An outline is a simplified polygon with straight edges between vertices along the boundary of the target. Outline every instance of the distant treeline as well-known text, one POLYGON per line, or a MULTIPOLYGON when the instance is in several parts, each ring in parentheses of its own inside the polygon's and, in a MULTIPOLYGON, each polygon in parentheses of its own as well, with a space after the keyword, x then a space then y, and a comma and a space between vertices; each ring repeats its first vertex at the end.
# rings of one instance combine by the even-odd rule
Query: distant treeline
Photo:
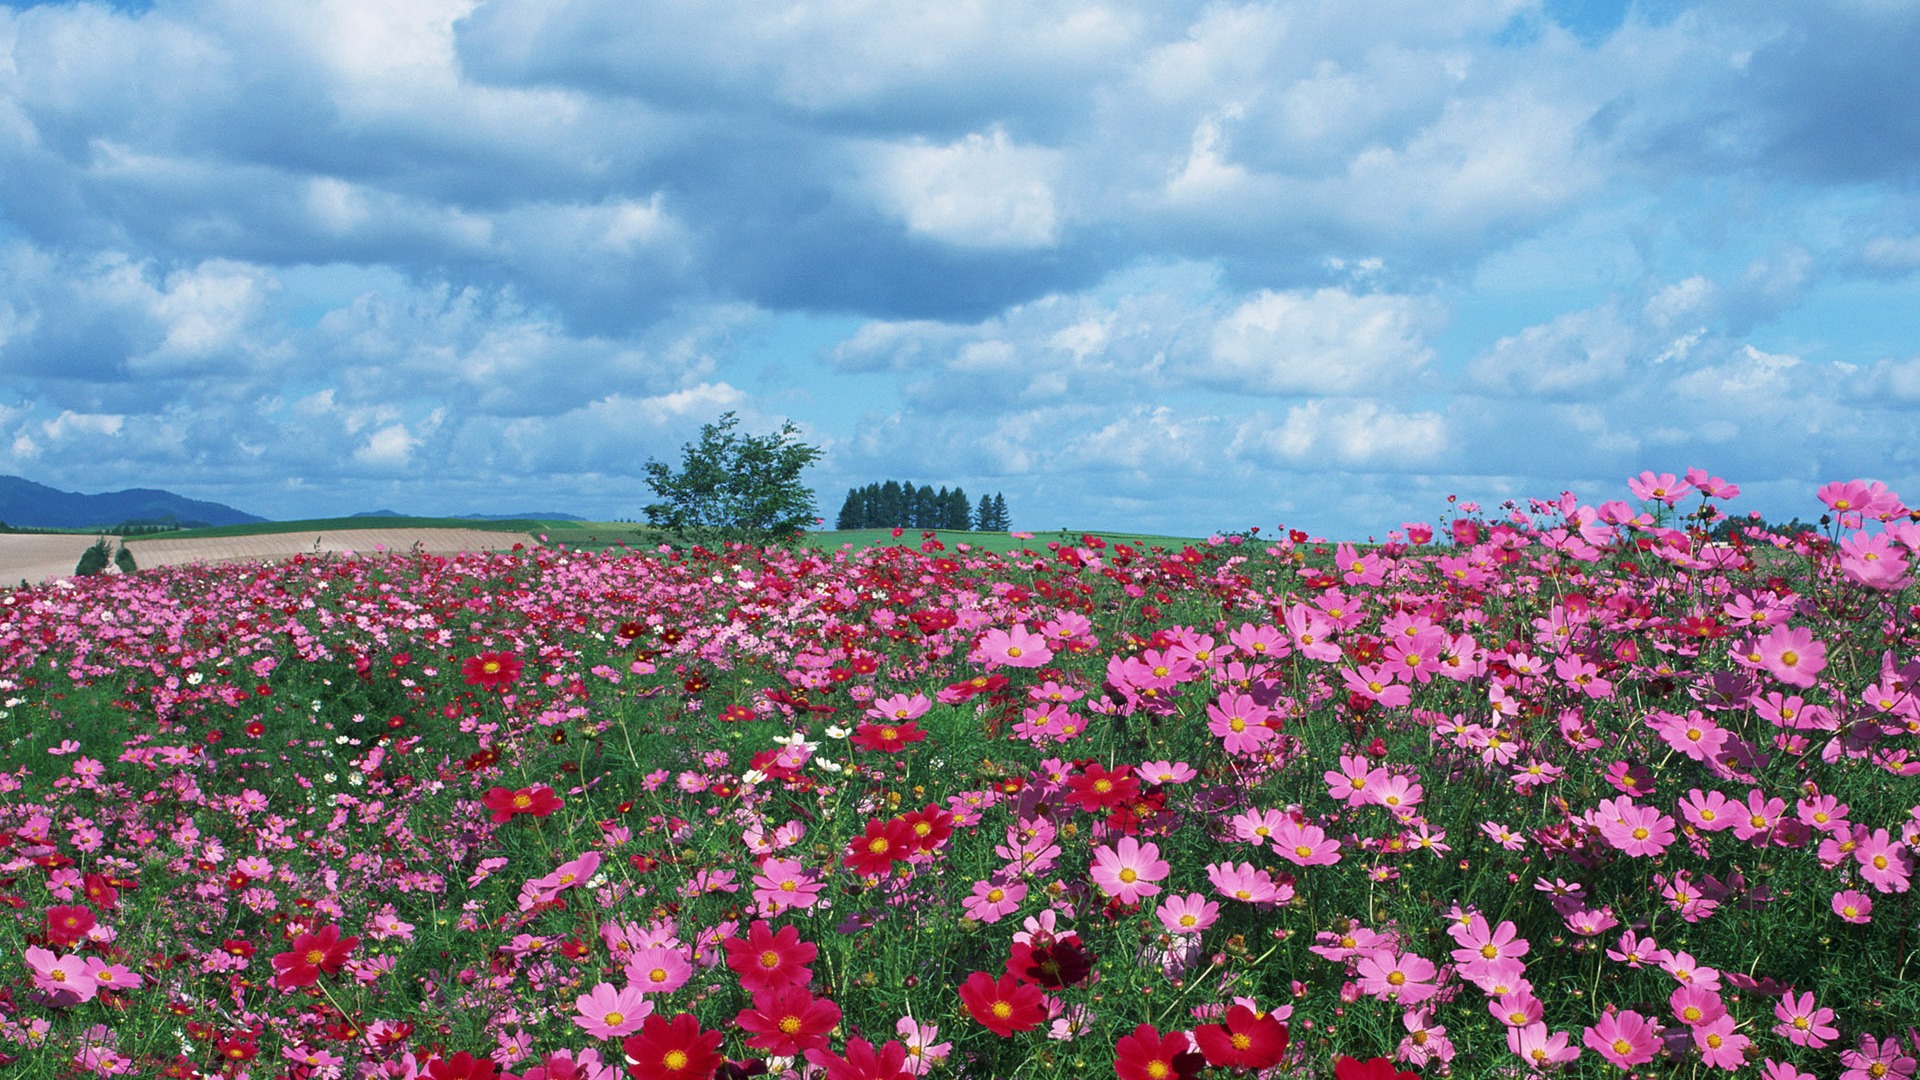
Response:
POLYGON ((14 526, 0 520, 0 534, 71 534, 81 532, 92 532, 123 537, 152 535, 180 531, 184 529, 208 527, 203 523, 179 521, 170 516, 160 519, 139 519, 97 528, 81 529, 23 526, 14 526))
POLYGON ((933 487, 889 480, 849 490, 836 524, 836 529, 901 528, 959 531, 1005 531, 1011 527, 1006 501, 1000 493, 982 495, 975 505, 962 488, 933 487))

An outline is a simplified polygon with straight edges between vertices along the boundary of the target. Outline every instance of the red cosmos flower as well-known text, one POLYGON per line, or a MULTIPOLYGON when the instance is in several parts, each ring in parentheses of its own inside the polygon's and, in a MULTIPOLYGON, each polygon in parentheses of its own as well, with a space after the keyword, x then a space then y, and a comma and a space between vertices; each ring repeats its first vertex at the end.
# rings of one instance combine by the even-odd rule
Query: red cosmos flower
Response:
POLYGON ((428 1063, 423 1075, 430 1080, 502 1080, 516 1080, 513 1073, 500 1073, 494 1061, 486 1057, 476 1058, 468 1052, 461 1051, 448 1058, 437 1055, 428 1063))
POLYGON ((757 992, 753 996, 753 1008, 740 1011, 735 1018, 736 1026, 755 1035, 745 1042, 748 1047, 764 1050, 776 1056, 796 1057, 811 1049, 824 1048, 828 1045, 827 1033, 840 1021, 842 1013, 837 1004, 827 998, 817 998, 806 988, 799 986, 783 986, 757 992))
POLYGON ((797 929, 790 925, 783 926, 776 934, 765 920, 754 920, 746 938, 729 938, 722 941, 728 967, 738 975, 745 989, 754 992, 791 985, 804 986, 810 982, 812 973, 808 966, 818 953, 817 945, 801 940, 797 929))
POLYGON ((481 803, 493 812, 491 819, 495 824, 504 823, 520 813, 543 818, 562 806, 562 802, 550 787, 538 785, 533 787, 512 790, 502 787, 491 788, 482 798, 481 803))
POLYGON ((826 1069, 826 1080, 910 1080, 915 1075, 906 1069, 907 1047, 895 1040, 890 1040, 877 1049, 865 1040, 855 1037, 848 1039, 844 1059, 823 1048, 809 1049, 804 1056, 811 1064, 826 1069))
POLYGON ((96 925, 96 918, 88 908, 77 906, 51 906, 46 911, 46 936, 49 944, 62 947, 72 945, 82 940, 96 925))
POLYGON ((1080 948, 1077 940, 1068 939, 1055 941, 1035 947, 1029 943, 1014 943, 1007 967, 1007 973, 1021 982, 1051 988, 1076 985, 1088 977, 1092 969, 1092 958, 1080 948))
POLYGON ((106 876, 98 873, 87 873, 83 879, 83 889, 89 901, 109 912, 116 910, 119 891, 106 876))
POLYGON ((292 989, 317 983, 320 973, 338 973, 359 941, 357 937, 341 938, 338 926, 330 924, 317 931, 296 935, 289 951, 275 955, 272 959, 275 985, 283 989, 292 989))
POLYGON ((886 875, 895 861, 906 857, 919 849, 919 841, 913 827, 901 819, 885 821, 876 818, 870 820, 863 835, 850 840, 844 864, 859 874, 886 875))
POLYGON ((1116 1043, 1114 1068, 1119 1080, 1193 1080, 1207 1063, 1203 1055, 1188 1049, 1189 1043, 1183 1034, 1176 1032, 1163 1036, 1151 1025, 1141 1024, 1129 1035, 1121 1037, 1116 1043))
POLYGON ((1418 1073, 1396 1071, 1391 1061, 1383 1057, 1375 1057, 1363 1062, 1349 1056, 1343 1056, 1335 1060, 1335 1080, 1420 1080, 1418 1073))
POLYGON ((933 851, 952 835, 953 814, 937 804, 930 804, 921 810, 903 816, 900 820, 914 832, 919 851, 933 851))
POLYGON ((1019 983, 1012 975, 1003 975, 997 980, 984 972, 974 972, 958 991, 962 1001, 974 1019, 1001 1037, 1035 1028, 1044 1020, 1043 995, 1038 987, 1019 983))
POLYGON ((1279 1063, 1288 1045, 1288 1029, 1268 1013, 1257 1013, 1243 1005, 1234 1005, 1227 1011, 1224 1024, 1204 1025, 1196 1028, 1193 1034, 1207 1063, 1217 1066, 1238 1066, 1263 1070, 1279 1063))
POLYGON ((904 751, 909 744, 926 740, 926 733, 920 730, 912 720, 898 723, 861 723, 850 741, 858 748, 888 753, 898 753, 904 751))
POLYGON ((1068 780, 1068 802, 1088 811, 1097 811, 1129 805, 1139 798, 1141 791, 1138 779, 1132 775, 1130 766, 1120 765, 1110 772, 1096 762, 1087 765, 1082 773, 1068 780))
POLYGON ((648 1016, 640 1032, 625 1039, 622 1046, 629 1063, 627 1069, 633 1080, 709 1080, 724 1059, 717 1049, 725 1036, 719 1030, 701 1032, 697 1019, 682 1012, 670 1022, 657 1014, 648 1016))
POLYGON ((222 1036, 217 1040, 215 1048, 217 1054, 224 1060, 234 1063, 250 1061, 257 1057, 259 1050, 256 1040, 251 1034, 241 1033, 236 1035, 222 1036))
POLYGON ((485 652, 469 658, 463 664, 462 673, 466 684, 487 689, 498 689, 511 685, 521 675, 524 665, 514 654, 503 652, 485 652))

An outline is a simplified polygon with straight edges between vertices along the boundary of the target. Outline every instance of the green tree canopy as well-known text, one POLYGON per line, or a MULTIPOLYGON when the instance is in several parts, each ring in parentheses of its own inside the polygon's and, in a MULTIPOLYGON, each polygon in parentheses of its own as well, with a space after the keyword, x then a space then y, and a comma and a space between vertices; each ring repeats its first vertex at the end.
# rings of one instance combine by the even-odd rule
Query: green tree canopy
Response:
POLYGON ((647 522, 687 541, 708 542, 737 539, 753 544, 787 538, 815 524, 814 492, 801 481, 802 471, 821 457, 820 449, 798 440, 798 428, 789 420, 775 434, 739 435, 737 415, 728 411, 717 422, 704 425, 698 441, 684 445, 679 469, 651 458, 645 465, 646 482, 660 500, 643 508, 647 522))

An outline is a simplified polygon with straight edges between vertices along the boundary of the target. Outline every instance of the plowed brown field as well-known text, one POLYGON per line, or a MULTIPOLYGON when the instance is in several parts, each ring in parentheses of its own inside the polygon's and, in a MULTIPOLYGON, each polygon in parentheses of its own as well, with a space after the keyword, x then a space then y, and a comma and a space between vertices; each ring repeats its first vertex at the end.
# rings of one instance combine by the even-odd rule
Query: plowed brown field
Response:
MULTIPOLYGON (((414 549, 437 554, 511 549, 517 543, 532 547, 537 542, 526 534, 483 530, 419 528, 385 529, 374 528, 303 533, 285 533, 199 539, 135 538, 126 545, 141 568, 198 563, 272 561, 300 554, 329 554, 372 557, 406 553, 414 549)), ((16 585, 23 579, 34 585, 71 575, 82 552, 95 541, 93 536, 0 534, 0 585, 16 585)))

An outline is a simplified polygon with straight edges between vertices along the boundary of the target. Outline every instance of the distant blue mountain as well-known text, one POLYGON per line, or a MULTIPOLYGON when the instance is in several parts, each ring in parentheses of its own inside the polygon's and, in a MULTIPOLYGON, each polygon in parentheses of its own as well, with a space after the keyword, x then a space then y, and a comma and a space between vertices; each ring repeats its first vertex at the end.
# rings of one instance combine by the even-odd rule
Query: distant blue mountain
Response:
POLYGON ((263 522, 268 520, 222 504, 192 499, 158 489, 131 489, 93 495, 62 491, 15 476, 0 476, 0 522, 16 527, 35 528, 105 528, 129 524, 175 524, 185 527, 237 525, 263 522))

